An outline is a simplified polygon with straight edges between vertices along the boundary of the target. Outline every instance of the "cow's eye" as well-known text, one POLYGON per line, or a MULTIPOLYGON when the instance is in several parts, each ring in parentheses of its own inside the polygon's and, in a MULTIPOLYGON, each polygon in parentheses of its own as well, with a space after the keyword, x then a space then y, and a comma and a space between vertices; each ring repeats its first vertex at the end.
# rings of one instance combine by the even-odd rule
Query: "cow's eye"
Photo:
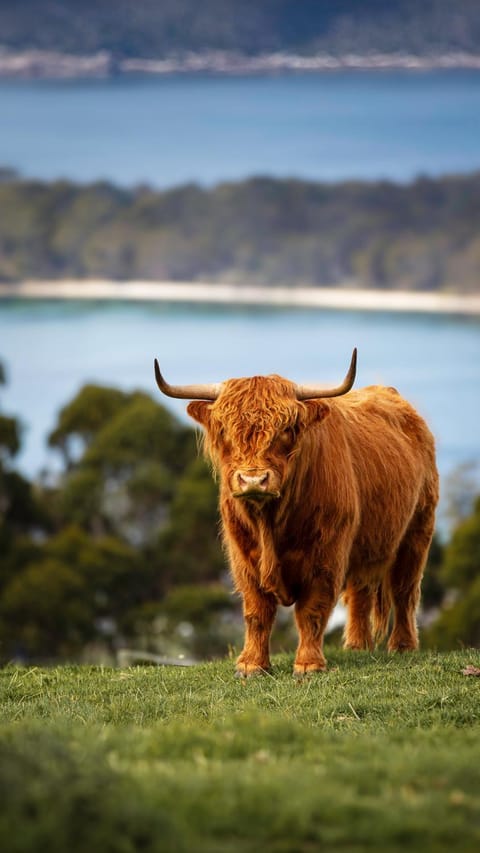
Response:
POLYGON ((285 445, 292 445, 294 441, 295 437, 295 433, 293 428, 288 428, 280 434, 280 438, 281 442, 285 445))

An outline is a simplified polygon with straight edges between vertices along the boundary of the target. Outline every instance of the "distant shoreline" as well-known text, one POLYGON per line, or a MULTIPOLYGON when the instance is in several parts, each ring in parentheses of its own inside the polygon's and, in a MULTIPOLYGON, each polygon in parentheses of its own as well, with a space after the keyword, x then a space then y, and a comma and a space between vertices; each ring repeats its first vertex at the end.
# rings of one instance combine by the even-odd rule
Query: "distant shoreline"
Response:
POLYGON ((0 300, 14 299, 29 300, 83 300, 102 301, 107 300, 149 302, 166 302, 274 307, 322 308, 327 309, 411 313, 454 314, 480 316, 480 295, 461 295, 440 293, 323 287, 301 287, 236 285, 195 282, 147 281, 65 280, 61 281, 26 281, 12 284, 0 283, 0 300))
POLYGON ((308 55, 280 52, 267 53, 250 56, 235 52, 223 51, 210 51, 153 58, 120 58, 105 50, 89 55, 80 55, 34 49, 18 52, 0 47, 0 79, 53 79, 104 78, 128 75, 218 74, 230 76, 267 75, 283 73, 321 73, 343 70, 375 70, 382 71, 397 70, 418 71, 453 70, 480 70, 480 54, 456 51, 441 54, 419 55, 407 52, 387 53, 374 52, 364 55, 351 52, 340 55, 325 52, 308 55))

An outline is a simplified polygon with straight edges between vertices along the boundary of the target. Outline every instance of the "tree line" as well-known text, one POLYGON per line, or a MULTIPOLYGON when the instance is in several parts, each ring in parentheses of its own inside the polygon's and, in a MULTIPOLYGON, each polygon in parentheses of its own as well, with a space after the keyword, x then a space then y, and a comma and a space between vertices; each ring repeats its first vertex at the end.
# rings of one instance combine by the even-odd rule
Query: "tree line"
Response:
MULTIPOLYGON (((15 470, 14 462, 22 444, 19 419, 0 411, 0 661, 114 660, 117 650, 125 646, 162 655, 188 655, 200 659, 225 655, 232 644, 240 644, 242 625, 237 598, 233 596, 218 532, 217 489, 207 464, 199 454, 194 430, 184 425, 146 393, 89 384, 63 407, 47 441, 58 452, 62 463, 60 476, 33 483, 15 470)), ((424 583, 422 606, 424 644, 443 649, 467 645, 480 646, 480 497, 473 507, 463 505, 449 542, 434 541, 424 583)), ((275 648, 293 648, 295 641, 292 616, 281 612, 274 636, 275 648)), ((0 384, 6 380, 5 371, 0 367, 0 384)))
POLYGON ((81 187, 68 181, 44 182, 21 179, 7 170, 0 171, 0 281, 13 282, 24 279, 103 278, 118 280, 177 280, 261 284, 347 286, 432 291, 477 292, 480 279, 480 173, 434 179, 423 177, 405 186, 385 181, 370 182, 352 181, 334 184, 257 177, 237 183, 222 183, 210 190, 193 184, 163 191, 144 186, 126 190, 102 181, 81 187))
POLYGON ((15 51, 36 49, 78 54, 108 51, 117 59, 132 57, 154 58, 215 50, 238 52, 248 55, 280 51, 308 54, 321 51, 332 55, 405 52, 424 55, 453 51, 477 52, 480 38, 480 10, 476 0, 431 0, 427 3, 405 0, 389 3, 384 0, 288 0, 211 0, 134 0, 63 0, 62 4, 54 0, 2 0, 0 8, 0 39, 2 46, 15 51))

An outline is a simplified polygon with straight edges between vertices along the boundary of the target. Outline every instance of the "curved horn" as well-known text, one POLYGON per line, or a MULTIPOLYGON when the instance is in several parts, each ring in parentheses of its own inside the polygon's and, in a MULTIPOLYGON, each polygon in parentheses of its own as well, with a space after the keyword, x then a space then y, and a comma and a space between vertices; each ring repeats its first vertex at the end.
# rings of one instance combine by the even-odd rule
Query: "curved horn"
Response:
POLYGON ((352 387, 355 380, 357 360, 357 349, 354 348, 349 369, 345 378, 340 386, 333 388, 323 388, 316 386, 300 385, 296 385, 296 396, 298 400, 303 400, 319 398, 339 396, 348 392, 352 387))
POLYGON ((220 384, 200 385, 174 386, 169 385, 162 376, 157 359, 154 360, 155 374, 157 384, 161 392, 170 397, 174 398, 194 400, 216 400, 220 392, 220 384))

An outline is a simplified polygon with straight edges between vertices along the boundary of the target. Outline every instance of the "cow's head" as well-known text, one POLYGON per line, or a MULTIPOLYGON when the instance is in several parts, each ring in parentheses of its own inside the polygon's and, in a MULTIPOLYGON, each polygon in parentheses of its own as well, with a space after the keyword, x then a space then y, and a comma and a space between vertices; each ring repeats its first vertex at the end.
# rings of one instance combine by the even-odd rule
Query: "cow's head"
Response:
POLYGON ((305 435, 313 424, 318 423, 328 415, 330 409, 323 399, 347 393, 353 385, 356 371, 356 348, 353 353, 349 370, 342 384, 335 388, 322 388, 314 386, 300 386, 277 375, 232 379, 216 385, 186 386, 170 386, 163 378, 155 359, 155 375, 160 390, 168 396, 192 400, 187 407, 188 413, 206 429, 206 449, 216 467, 220 469, 224 483, 234 498, 262 502, 280 497, 295 465, 295 459, 305 435))

